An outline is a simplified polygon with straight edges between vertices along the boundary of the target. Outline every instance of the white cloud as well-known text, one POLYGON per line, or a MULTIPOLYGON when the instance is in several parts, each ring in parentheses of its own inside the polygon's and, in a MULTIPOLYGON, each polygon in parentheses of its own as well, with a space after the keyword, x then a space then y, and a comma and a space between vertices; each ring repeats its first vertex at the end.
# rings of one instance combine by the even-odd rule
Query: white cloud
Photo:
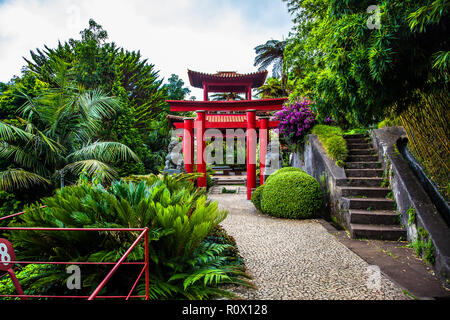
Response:
MULTIPOLYGON (((260 15, 251 16, 251 10, 245 12, 239 4, 218 0, 136 0, 132 1, 106 0, 15 0, 0 4, 0 81, 8 81, 14 74, 20 74, 20 68, 24 65, 23 56, 29 57, 29 49, 42 48, 44 44, 54 48, 57 42, 79 37, 79 31, 87 27, 89 18, 93 18, 108 31, 109 39, 128 50, 140 50, 143 56, 159 70, 161 75, 166 79, 173 73, 178 74, 188 86, 187 69, 205 72, 215 72, 221 70, 232 70, 242 72, 253 72, 254 47, 271 39, 280 39, 287 36, 291 24, 287 13, 283 16, 285 5, 281 0, 271 0, 269 10, 258 10, 260 15), (279 7, 272 2, 279 1, 279 7), (272 10, 274 15, 267 14, 272 10)), ((192 90, 198 99, 202 97, 199 90, 192 90)), ((262 4, 261 0, 252 0, 255 6, 262 4)))

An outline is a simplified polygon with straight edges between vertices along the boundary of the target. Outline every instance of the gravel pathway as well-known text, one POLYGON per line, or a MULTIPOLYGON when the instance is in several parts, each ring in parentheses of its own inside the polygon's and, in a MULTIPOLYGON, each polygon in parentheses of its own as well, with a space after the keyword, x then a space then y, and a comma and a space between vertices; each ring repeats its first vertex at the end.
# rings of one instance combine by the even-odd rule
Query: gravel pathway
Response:
POLYGON ((208 197, 219 202, 219 208, 229 210, 229 215, 222 224, 229 234, 235 238, 246 265, 248 274, 252 276, 252 281, 257 289, 238 288, 235 292, 244 299, 259 300, 316 300, 323 299, 327 300, 374 299, 408 299, 401 289, 382 274, 377 278, 377 267, 371 266, 342 244, 321 225, 318 220, 287 220, 269 217, 258 213, 250 201, 245 200, 244 195, 218 194, 214 192, 208 197))

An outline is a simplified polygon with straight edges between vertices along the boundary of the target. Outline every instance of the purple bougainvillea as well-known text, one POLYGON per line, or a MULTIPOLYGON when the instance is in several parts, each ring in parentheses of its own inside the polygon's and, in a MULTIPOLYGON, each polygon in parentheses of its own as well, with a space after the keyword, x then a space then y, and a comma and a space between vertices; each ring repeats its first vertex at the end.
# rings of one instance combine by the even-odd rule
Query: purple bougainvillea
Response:
POLYGON ((281 137, 286 138, 289 142, 294 143, 301 141, 306 134, 311 130, 316 118, 314 112, 310 109, 313 102, 307 99, 301 99, 293 104, 285 105, 282 110, 275 113, 275 120, 280 121, 278 128, 278 131, 281 137))

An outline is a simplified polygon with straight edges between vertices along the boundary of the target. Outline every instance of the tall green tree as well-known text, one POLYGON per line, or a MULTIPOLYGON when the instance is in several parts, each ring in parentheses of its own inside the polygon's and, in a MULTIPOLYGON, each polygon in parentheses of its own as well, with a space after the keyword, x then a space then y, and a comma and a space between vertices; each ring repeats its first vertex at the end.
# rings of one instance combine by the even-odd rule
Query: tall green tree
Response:
POLYGON ((191 91, 188 87, 184 87, 184 80, 180 79, 178 75, 174 74, 172 74, 168 80, 168 83, 164 85, 164 87, 167 91, 167 99, 170 100, 185 100, 187 95, 189 95, 191 91))
MULTIPOLYGON (((434 2, 439 16, 422 31, 411 28, 412 18, 427 7, 432 13, 429 0, 413 1, 383 0, 377 4, 379 27, 370 27, 369 23, 376 13, 367 11, 373 3, 369 1, 327 0, 316 1, 306 0, 286 0, 296 26, 288 41, 286 52, 286 66, 290 72, 298 72, 297 87, 294 96, 305 95, 315 100, 320 111, 325 114, 334 114, 338 119, 349 118, 355 123, 368 124, 376 122, 383 118, 387 112, 394 110, 399 113, 418 101, 417 91, 430 92, 448 89, 448 72, 443 72, 433 68, 437 61, 437 53, 448 51, 448 38, 446 34, 449 26, 448 1, 439 0, 434 2), (301 64, 305 65, 304 71, 298 69, 301 64)), ((442 53, 438 56, 442 58, 446 56, 442 53)))
POLYGON ((81 40, 71 39, 64 43, 59 43, 56 48, 45 47, 30 52, 31 58, 25 59, 27 63, 24 74, 31 74, 40 81, 47 83, 51 86, 56 85, 52 76, 52 65, 56 59, 65 62, 74 78, 75 83, 87 89, 98 89, 108 95, 116 97, 119 101, 122 107, 113 114, 110 118, 105 120, 101 129, 93 139, 110 140, 120 142, 134 150, 142 162, 138 163, 119 163, 117 169, 121 175, 153 173, 158 171, 158 167, 164 162, 164 151, 168 143, 167 138, 169 129, 165 116, 167 109, 167 90, 163 85, 155 66, 144 59, 139 51, 129 51, 119 47, 113 42, 108 42, 108 33, 101 26, 91 19, 87 28, 80 32, 81 40))
POLYGON ((232 92, 228 92, 230 93, 216 93, 211 95, 212 100, 215 101, 230 101, 239 100, 243 100, 242 95, 241 97, 238 93, 232 92))
POLYGON ((12 164, 5 170, 0 172, 0 190, 13 191, 27 189, 40 184, 48 187, 61 186, 75 178, 82 172, 99 176, 102 181, 109 182, 118 177, 117 173, 109 164, 131 160, 139 160, 135 153, 125 145, 114 141, 100 141, 94 140, 104 121, 113 116, 120 106, 116 99, 104 94, 99 89, 87 90, 79 86, 72 79, 72 75, 66 63, 59 61, 54 61, 53 66, 52 83, 56 83, 56 87, 49 87, 34 98, 25 95, 27 101, 19 111, 20 115, 18 124, 11 124, 5 121, 0 121, 0 158, 8 161, 12 164))

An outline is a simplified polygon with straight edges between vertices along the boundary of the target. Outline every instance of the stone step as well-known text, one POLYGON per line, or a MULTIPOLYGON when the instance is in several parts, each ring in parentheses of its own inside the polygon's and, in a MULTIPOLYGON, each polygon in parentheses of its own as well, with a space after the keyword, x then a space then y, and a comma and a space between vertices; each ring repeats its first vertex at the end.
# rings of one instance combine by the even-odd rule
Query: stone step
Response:
POLYGON ((381 169, 345 169, 345 170, 347 177, 382 177, 383 173, 383 170, 381 169))
POLYGON ((242 179, 218 179, 217 181, 217 185, 246 185, 246 181, 242 179))
POLYGON ((346 163, 345 164, 345 168, 348 169, 380 169, 382 166, 380 162, 348 162, 346 163))
POLYGON ((348 143, 347 141, 347 147, 349 150, 356 149, 370 149, 371 147, 372 146, 368 143, 367 142, 363 143, 348 143))
POLYGON ((376 155, 349 155, 346 160, 346 162, 378 162, 378 156, 376 155))
POLYGON ((348 155, 352 156, 355 155, 376 155, 376 153, 374 149, 349 149, 348 151, 348 155))
POLYGON ((337 186, 341 186, 360 187, 381 187, 383 180, 382 178, 371 178, 363 177, 365 178, 352 177, 354 178, 343 179, 337 180, 337 186))
POLYGON ((390 189, 389 188, 377 187, 341 187, 341 190, 342 196, 347 197, 363 197, 361 196, 372 198, 385 198, 390 191, 390 189))
POLYGON ((368 211, 364 210, 349 210, 350 218, 350 223, 361 224, 389 225, 394 225, 398 224, 398 216, 395 211, 385 210, 368 211))
POLYGON ((352 144, 369 144, 369 140, 367 138, 363 138, 359 139, 360 138, 356 139, 345 139, 347 143, 347 145, 352 144))
POLYGON ((354 134, 352 135, 344 135, 344 139, 348 140, 357 139, 366 139, 367 137, 367 135, 365 134, 354 134))
POLYGON ((406 239, 406 230, 400 226, 396 225, 386 225, 362 224, 350 223, 350 233, 352 238, 365 238, 369 239, 392 240, 394 241, 406 239))
POLYGON ((395 210, 395 201, 390 199, 382 198, 347 198, 349 202, 349 209, 364 210, 368 211, 387 210, 395 210))

